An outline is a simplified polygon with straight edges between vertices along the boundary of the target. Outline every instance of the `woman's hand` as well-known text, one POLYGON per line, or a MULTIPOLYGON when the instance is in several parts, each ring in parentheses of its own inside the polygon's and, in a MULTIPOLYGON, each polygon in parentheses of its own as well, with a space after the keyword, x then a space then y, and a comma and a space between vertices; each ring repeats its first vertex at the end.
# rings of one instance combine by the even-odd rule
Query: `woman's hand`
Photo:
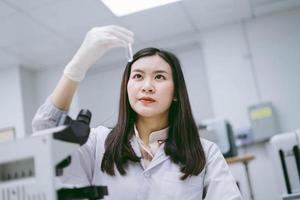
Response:
POLYGON ((129 43, 133 43, 133 33, 125 28, 113 25, 108 26, 92 28, 87 34, 82 44, 70 62, 66 66, 64 71, 64 75, 68 78, 74 81, 78 82, 84 79, 86 73, 91 66, 101 57, 108 51, 113 48, 118 47, 127 47, 129 43))

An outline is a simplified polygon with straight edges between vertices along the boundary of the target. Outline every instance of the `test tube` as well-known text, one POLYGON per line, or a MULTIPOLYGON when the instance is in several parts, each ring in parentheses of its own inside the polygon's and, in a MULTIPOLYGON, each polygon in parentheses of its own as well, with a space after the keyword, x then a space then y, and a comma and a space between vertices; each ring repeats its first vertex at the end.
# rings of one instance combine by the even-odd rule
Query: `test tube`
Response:
POLYGON ((128 45, 126 49, 126 55, 128 62, 132 62, 133 58, 132 48, 132 44, 130 43, 128 43, 128 45))

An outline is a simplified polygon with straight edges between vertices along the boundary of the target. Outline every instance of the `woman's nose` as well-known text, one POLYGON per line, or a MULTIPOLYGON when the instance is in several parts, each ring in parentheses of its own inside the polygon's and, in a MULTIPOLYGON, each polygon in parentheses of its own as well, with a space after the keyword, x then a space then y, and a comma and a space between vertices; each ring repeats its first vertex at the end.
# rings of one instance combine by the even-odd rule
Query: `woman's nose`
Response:
POLYGON ((143 86, 142 89, 143 92, 147 92, 151 93, 155 91, 154 88, 153 83, 152 85, 151 81, 145 81, 143 86))

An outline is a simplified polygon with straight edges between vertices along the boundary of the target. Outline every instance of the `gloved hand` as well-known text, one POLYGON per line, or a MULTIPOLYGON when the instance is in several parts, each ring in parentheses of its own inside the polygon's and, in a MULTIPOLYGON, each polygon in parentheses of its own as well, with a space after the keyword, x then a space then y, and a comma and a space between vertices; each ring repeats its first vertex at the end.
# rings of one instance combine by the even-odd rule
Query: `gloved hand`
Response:
POLYGON ((93 28, 87 33, 83 42, 79 49, 73 57, 72 59, 67 65, 64 70, 64 75, 71 80, 79 82, 79 81, 83 80, 88 69, 102 56, 108 51, 113 48, 118 47, 127 47, 129 43, 133 43, 133 33, 125 28, 113 25, 102 27, 97 27, 93 28))

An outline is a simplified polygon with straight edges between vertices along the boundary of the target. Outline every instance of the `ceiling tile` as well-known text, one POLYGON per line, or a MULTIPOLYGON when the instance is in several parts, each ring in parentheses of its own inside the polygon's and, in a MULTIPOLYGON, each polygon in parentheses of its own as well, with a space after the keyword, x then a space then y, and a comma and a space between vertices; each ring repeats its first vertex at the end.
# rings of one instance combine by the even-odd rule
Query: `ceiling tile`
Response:
POLYGON ((251 11, 250 6, 248 0, 204 0, 200 1, 194 0, 188 0, 181 2, 193 20, 194 24, 199 28, 197 29, 203 29, 221 25, 236 22, 242 19, 249 18, 251 17, 251 11))
POLYGON ((252 0, 252 2, 255 7, 258 6, 259 6, 263 5, 268 4, 279 0, 252 0))
POLYGON ((23 42, 34 41, 39 38, 48 38, 51 34, 46 30, 25 16, 21 14, 14 14, 9 17, 0 19, 1 28, 0 47, 5 47, 13 45, 22 44, 23 42))
POLYGON ((33 68, 56 67, 66 64, 72 57, 76 49, 72 49, 65 41, 54 36, 49 36, 46 40, 42 39, 31 42, 22 43, 22 45, 18 45, 10 46, 7 51, 17 56, 22 60, 22 64, 33 68))
POLYGON ((298 0, 291 0, 279 1, 274 0, 266 2, 257 1, 255 5, 254 3, 254 12, 255 16, 257 16, 269 14, 276 12, 298 8, 300 5, 300 1, 298 0))
POLYGON ((120 23, 114 19, 113 18, 111 19, 107 19, 105 22, 101 23, 96 21, 96 20, 93 22, 77 24, 77 26, 75 27, 70 27, 67 29, 63 31, 62 29, 60 33, 62 35, 63 35, 71 40, 78 46, 81 44, 87 32, 92 28, 97 26, 101 26, 112 25, 112 24, 116 25, 120 25, 120 23))
POLYGON ((29 12, 32 16, 44 24, 50 27, 54 30, 67 37, 74 40, 82 39, 86 32, 91 28, 95 26, 101 26, 112 23, 118 23, 114 19, 113 14, 102 4, 100 0, 85 0, 83 3, 82 0, 71 0, 66 1, 60 1, 54 4, 29 12))
POLYGON ((60 0, 24 0, 26 1, 20 0, 6 0, 8 3, 17 8, 24 10, 31 10, 41 7, 49 6, 48 5, 56 2, 60 0))
POLYGON ((4 17, 16 12, 17 11, 13 8, 12 8, 3 2, 0 1, 0 18, 4 17))
POLYGON ((189 22, 183 11, 178 3, 169 4, 164 6, 158 7, 133 14, 121 17, 120 19, 127 27, 133 31, 138 39, 144 42, 149 41, 161 39, 170 36, 193 31, 193 27, 189 22))

